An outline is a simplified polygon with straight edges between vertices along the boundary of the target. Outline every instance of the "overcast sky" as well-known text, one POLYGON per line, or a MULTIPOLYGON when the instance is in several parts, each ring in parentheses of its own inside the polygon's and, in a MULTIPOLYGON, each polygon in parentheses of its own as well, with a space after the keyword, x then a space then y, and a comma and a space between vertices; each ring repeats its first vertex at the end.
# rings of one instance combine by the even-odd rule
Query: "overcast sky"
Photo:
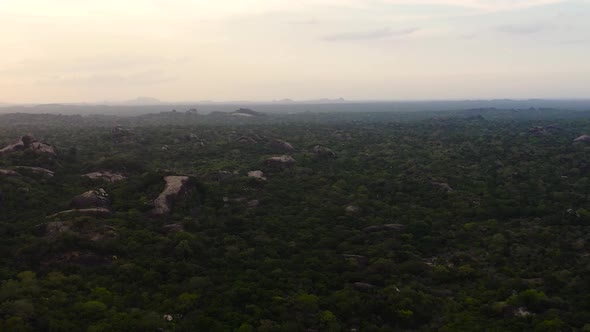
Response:
POLYGON ((323 98, 372 99, 540 98, 590 97, 590 0, 219 0, 0 0, 0 102, 88 102, 124 100, 146 95, 166 101, 308 99, 323 98))

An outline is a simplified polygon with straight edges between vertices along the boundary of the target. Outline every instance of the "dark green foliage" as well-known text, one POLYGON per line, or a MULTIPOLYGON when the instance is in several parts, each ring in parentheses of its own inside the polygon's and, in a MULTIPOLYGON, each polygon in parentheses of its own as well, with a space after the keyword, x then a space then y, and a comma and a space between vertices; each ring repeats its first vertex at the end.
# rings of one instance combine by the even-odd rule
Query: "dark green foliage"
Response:
POLYGON ((7 142, 27 131, 60 148, 55 158, 22 152, 0 157, 0 170, 21 166, 45 167, 56 172, 53 178, 24 172, 18 177, 0 177, 0 331, 349 331, 354 328, 360 331, 563 331, 588 329, 590 322, 590 179, 589 145, 571 141, 590 130, 586 113, 531 112, 485 111, 440 113, 440 118, 393 114, 347 114, 338 119, 324 115, 272 116, 225 125, 219 120, 188 114, 164 114, 124 119, 126 134, 118 134, 103 122, 79 118, 40 116, 48 126, 15 124, 1 127, 0 142, 7 142), (99 187, 109 193, 113 213, 103 219, 92 216, 46 217, 68 208, 72 197, 99 187), (164 188, 164 175, 190 175, 191 187, 179 196, 168 216, 152 216, 153 201, 164 188), (294 145, 295 166, 281 170, 266 166, 264 161, 275 154, 267 144, 278 137, 294 145), (81 174, 100 170, 119 171, 128 178, 114 183, 84 179, 81 174), (49 235, 42 226, 48 222, 65 222, 69 229, 49 235), (321 158, 312 151, 317 144, 331 148, 338 157, 321 158), (266 182, 246 177, 250 170, 263 170, 266 182), (539 134, 528 129, 555 124, 559 127, 539 134))

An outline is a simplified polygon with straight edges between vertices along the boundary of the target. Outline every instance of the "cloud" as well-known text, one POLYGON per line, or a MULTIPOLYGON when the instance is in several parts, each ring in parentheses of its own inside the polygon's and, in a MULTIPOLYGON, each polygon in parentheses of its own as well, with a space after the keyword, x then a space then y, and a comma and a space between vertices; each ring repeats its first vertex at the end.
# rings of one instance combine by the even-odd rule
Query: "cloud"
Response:
POLYGON ((467 40, 471 40, 476 38, 477 36, 477 34, 473 33, 467 33, 465 34, 461 34, 459 37, 459 39, 467 40))
MULTIPOLYGON (((382 0, 382 3, 394 5, 413 5, 432 6, 432 5, 470 8, 487 12, 504 11, 516 10, 565 2, 569 0, 382 0)), ((365 0, 357 0, 357 3, 371 3, 365 0)))
POLYGON ((173 78, 158 71, 143 71, 126 74, 97 74, 49 76, 35 81, 39 85, 50 85, 75 86, 96 87, 111 86, 127 86, 131 85, 142 86, 147 86, 160 84, 172 80, 173 78))
POLYGON ((381 39, 409 35, 419 30, 418 28, 410 28, 398 30, 393 30, 389 28, 385 28, 376 30, 355 32, 348 32, 330 35, 321 38, 326 41, 347 41, 368 40, 381 39))
POLYGON ((496 29, 498 31, 510 34, 515 34, 519 35, 524 34, 532 34, 541 32, 547 28, 547 26, 542 24, 537 23, 535 24, 512 24, 497 26, 496 29))
POLYGON ((319 21, 317 19, 313 18, 309 19, 295 20, 293 20, 289 22, 290 24, 297 25, 315 25, 319 24, 319 21))
POLYGON ((572 45, 583 45, 590 44, 590 39, 568 39, 560 42, 561 44, 572 45))

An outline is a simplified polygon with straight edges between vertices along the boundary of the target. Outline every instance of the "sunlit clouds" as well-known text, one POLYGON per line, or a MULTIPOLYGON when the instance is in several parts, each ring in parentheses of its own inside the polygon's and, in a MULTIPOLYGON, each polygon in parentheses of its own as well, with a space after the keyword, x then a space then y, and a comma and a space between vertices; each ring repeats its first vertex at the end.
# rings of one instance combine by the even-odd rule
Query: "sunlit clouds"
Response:
POLYGON ((149 96, 169 101, 246 99, 251 100, 336 98, 359 99, 543 98, 587 97, 586 87, 590 84, 590 65, 586 59, 590 51, 590 2, 583 0, 562 1, 556 0, 489 1, 479 0, 325 0, 279 1, 245 0, 241 1, 137 0, 116 1, 28 0, 1 0, 0 5, 0 102, 74 102, 130 99, 139 96, 149 96))

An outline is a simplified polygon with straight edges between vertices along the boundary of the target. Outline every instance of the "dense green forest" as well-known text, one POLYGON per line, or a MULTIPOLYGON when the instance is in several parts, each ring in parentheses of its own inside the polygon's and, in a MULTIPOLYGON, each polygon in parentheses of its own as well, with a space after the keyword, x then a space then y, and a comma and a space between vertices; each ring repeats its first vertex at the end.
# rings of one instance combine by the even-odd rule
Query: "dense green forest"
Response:
POLYGON ((590 331, 590 136, 590 112, 529 109, 525 110, 482 109, 446 112, 314 114, 273 115, 253 112, 201 115, 189 112, 171 112, 133 117, 0 114, 0 153, 0 331, 555 331, 590 331))

